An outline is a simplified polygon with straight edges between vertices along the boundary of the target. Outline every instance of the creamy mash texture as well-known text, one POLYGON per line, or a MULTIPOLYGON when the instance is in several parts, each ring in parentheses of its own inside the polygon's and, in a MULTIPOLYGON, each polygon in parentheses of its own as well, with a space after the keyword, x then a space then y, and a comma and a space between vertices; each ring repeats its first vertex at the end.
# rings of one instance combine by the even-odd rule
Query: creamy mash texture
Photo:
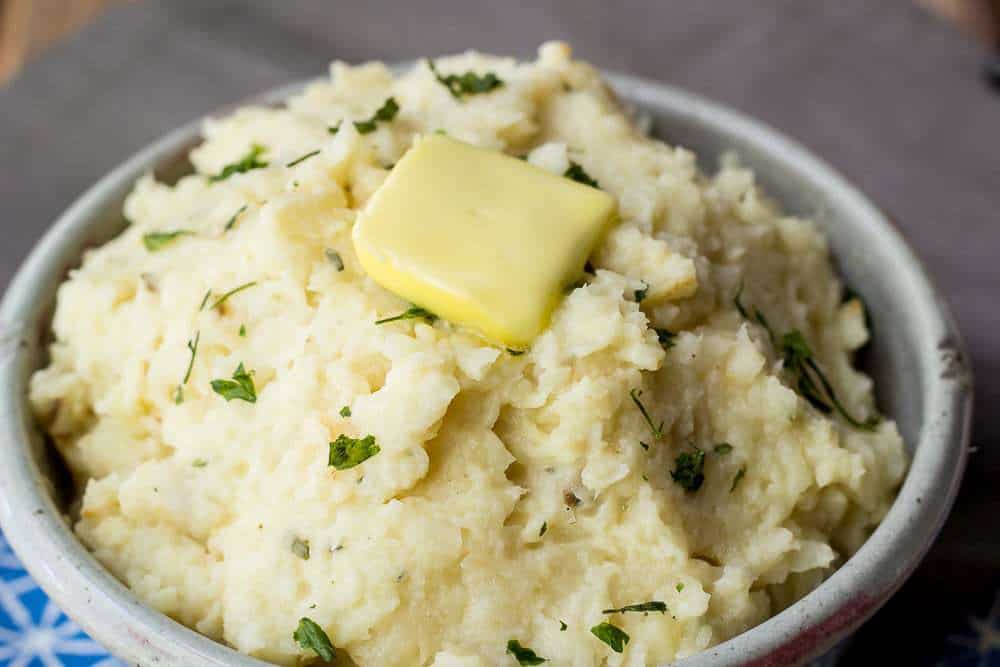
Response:
POLYGON ((331 79, 311 85, 281 108, 250 107, 204 123, 205 140, 190 156, 197 172, 170 186, 145 176, 126 201, 127 230, 87 255, 59 290, 50 365, 33 376, 30 401, 65 458, 83 495, 74 529, 99 560, 152 607, 242 652, 280 664, 304 663, 317 655, 292 639, 302 617, 326 632, 342 663, 376 667, 516 665, 509 640, 560 666, 656 665, 687 656, 751 628, 810 591, 860 546, 888 509, 908 463, 894 423, 854 426, 830 402, 812 368, 829 381, 844 411, 860 423, 876 414, 870 379, 852 367, 852 353, 868 340, 862 304, 844 296, 822 235, 811 221, 786 215, 758 189, 751 171, 727 157, 713 176, 700 173, 693 153, 643 136, 591 66, 572 60, 565 44, 547 44, 530 64, 473 53, 437 59, 437 74, 492 73, 503 83, 473 94, 455 96, 424 61, 396 77, 383 64, 333 65, 331 79), (417 136, 435 132, 518 156, 560 175, 575 165, 617 199, 621 220, 592 256, 586 283, 569 291, 546 329, 523 354, 514 354, 440 320, 410 319, 374 324, 410 306, 365 277, 352 250, 351 231, 359 212, 417 136), (379 451, 351 469, 329 466, 329 442, 373 435, 379 451), (211 382, 230 381, 241 363, 256 400, 227 399, 211 382), (629 637, 618 652, 592 630, 607 622, 629 637), (789 358, 786 334, 798 330, 809 349, 808 362, 789 358), (667 611, 608 613, 604 610, 656 601, 667 611), (825 400, 810 401, 803 373, 825 400), (399 112, 376 117, 391 96, 399 112))

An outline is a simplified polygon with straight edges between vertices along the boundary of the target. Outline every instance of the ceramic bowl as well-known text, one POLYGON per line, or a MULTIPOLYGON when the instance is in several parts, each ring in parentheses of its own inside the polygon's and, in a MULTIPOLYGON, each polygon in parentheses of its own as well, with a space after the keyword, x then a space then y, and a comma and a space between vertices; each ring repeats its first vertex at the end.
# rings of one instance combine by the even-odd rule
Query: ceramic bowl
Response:
MULTIPOLYGON (((864 296, 875 335, 861 362, 875 378, 880 409, 897 421, 913 462, 892 509, 862 548, 813 592, 764 623, 724 643, 676 663, 677 667, 770 666, 803 664, 825 654, 879 608, 914 570, 940 529, 952 505, 965 464, 971 401, 971 375, 955 324, 920 263, 886 215, 829 166, 783 135, 734 111, 681 90, 626 76, 609 76, 621 99, 649 116, 655 135, 694 150, 712 171, 721 152, 734 150, 755 170, 762 185, 792 213, 814 217, 826 233, 846 283, 864 296)), ((0 398, 0 523, 11 545, 39 584, 79 625, 118 656, 134 664, 168 667, 264 665, 194 632, 144 605, 102 567, 72 534, 67 513, 66 481, 32 420, 26 398, 28 378, 43 362, 56 289, 87 247, 104 242, 122 230, 121 204, 134 181, 149 170, 168 180, 189 169, 185 154, 199 139, 200 123, 192 123, 165 136, 118 167, 77 200, 42 238, 12 281, 0 308, 0 386, 7 387, 0 398)), ((294 85, 253 100, 276 103, 298 88, 294 85)))

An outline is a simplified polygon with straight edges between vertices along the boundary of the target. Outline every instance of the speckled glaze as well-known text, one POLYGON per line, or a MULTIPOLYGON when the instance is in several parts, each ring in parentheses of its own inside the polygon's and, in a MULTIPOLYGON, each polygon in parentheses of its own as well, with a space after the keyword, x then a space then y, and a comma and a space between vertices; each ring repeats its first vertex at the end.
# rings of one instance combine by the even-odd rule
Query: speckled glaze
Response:
MULTIPOLYGON (((897 421, 912 457, 912 467, 888 516, 857 554, 812 593, 758 627, 706 651, 675 663, 676 667, 778 666, 834 663, 837 645, 882 605, 914 570, 940 529, 952 505, 965 464, 973 382, 961 339, 950 315, 919 262, 886 215, 830 167, 781 134, 735 112, 683 91, 627 76, 609 76, 622 100, 649 115, 655 135, 694 150, 712 171, 721 152, 734 149, 757 173, 761 184, 791 212, 814 217, 827 234, 845 281, 866 299, 875 337, 861 360, 875 379, 881 409, 897 421)), ((111 172, 80 198, 60 217, 20 268, 0 306, 0 408, 0 524, 25 566, 50 596, 90 634, 123 659, 141 665, 246 667, 265 664, 205 638, 144 605, 102 568, 72 534, 65 511, 64 483, 30 415, 26 398, 27 379, 43 362, 56 289, 87 247, 109 240, 122 229, 121 204, 136 178, 152 169, 166 180, 187 170, 186 153, 199 139, 199 123, 192 123, 167 135, 111 172)), ((278 102, 299 87, 294 85, 253 100, 266 103, 278 102)))

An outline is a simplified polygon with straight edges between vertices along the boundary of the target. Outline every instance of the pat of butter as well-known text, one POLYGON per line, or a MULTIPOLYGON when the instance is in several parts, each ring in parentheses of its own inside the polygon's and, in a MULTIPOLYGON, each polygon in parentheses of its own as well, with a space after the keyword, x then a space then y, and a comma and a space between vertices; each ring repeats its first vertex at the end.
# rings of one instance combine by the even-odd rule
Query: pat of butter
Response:
POLYGON ((550 173, 502 153, 479 148, 441 135, 419 138, 372 197, 352 230, 355 249, 362 266, 375 283, 452 322, 479 330, 486 338, 510 347, 525 348, 547 325, 552 312, 564 295, 566 287, 580 276, 587 258, 617 217, 615 200, 605 192, 550 173))

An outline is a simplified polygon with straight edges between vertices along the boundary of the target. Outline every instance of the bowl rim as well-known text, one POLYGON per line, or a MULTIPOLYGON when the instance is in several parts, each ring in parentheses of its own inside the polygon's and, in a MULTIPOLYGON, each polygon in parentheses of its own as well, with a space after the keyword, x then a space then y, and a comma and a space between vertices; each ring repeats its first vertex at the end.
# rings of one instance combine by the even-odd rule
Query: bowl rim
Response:
MULTIPOLYGON (((917 258, 888 217, 834 169, 784 134, 733 109, 677 87, 623 74, 605 72, 610 83, 629 103, 659 107, 695 120, 719 135, 738 137, 810 176, 857 217, 868 220, 879 243, 898 260, 895 269, 906 274, 917 322, 926 341, 936 341, 931 386, 922 388, 930 400, 924 406, 925 420, 908 474, 888 514, 858 552, 812 592, 768 620, 720 644, 674 663, 678 667, 764 666, 798 664, 825 651, 873 614, 914 570, 941 529, 955 499, 966 462, 972 403, 972 377, 963 343, 952 316, 917 258)), ((39 297, 62 281, 64 262, 79 263, 79 251, 101 205, 126 193, 140 176, 186 152, 200 137, 202 118, 166 134, 113 169, 74 202, 36 244, 11 281, 0 305, 0 382, 9 389, 0 395, 0 524, 9 542, 39 586, 84 630, 118 656, 172 665, 267 665, 193 631, 143 603, 98 563, 69 528, 68 521, 52 500, 46 480, 32 452, 31 421, 27 410, 25 373, 36 323, 49 323, 39 297)), ((309 82, 283 86, 239 104, 280 102, 309 82)))

